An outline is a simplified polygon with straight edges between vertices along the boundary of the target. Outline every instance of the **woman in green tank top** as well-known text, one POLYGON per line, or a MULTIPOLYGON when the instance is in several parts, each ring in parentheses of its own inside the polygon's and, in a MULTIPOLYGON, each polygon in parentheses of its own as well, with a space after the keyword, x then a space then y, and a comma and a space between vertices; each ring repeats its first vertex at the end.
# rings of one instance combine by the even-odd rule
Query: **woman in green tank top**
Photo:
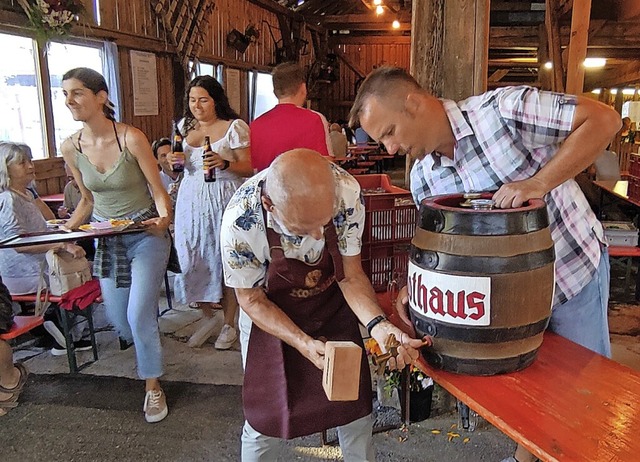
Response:
POLYGON ((111 219, 130 219, 148 225, 148 230, 140 233, 124 234, 100 239, 94 261, 94 270, 98 276, 107 313, 121 337, 134 342, 139 376, 146 381, 146 394, 143 408, 147 422, 157 422, 165 418, 168 412, 165 396, 160 386, 159 379, 163 372, 162 351, 157 320, 158 311, 159 287, 166 270, 170 246, 168 227, 171 221, 172 211, 170 199, 162 184, 152 151, 145 135, 138 129, 115 121, 113 107, 108 98, 107 84, 101 74, 87 68, 75 68, 63 75, 63 90, 67 105, 74 119, 83 122, 83 128, 64 142, 61 149, 64 159, 72 172, 82 195, 80 202, 66 225, 70 228, 76 228, 91 216, 92 221, 103 221, 111 219))

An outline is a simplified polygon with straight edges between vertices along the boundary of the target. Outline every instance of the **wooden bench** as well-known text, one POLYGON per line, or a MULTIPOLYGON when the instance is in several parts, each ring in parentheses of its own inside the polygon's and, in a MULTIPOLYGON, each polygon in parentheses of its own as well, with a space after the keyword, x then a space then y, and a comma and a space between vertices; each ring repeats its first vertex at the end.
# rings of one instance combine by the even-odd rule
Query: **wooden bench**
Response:
MULTIPOLYGON (((640 373, 595 353, 560 336, 547 332, 537 358, 531 366, 518 372, 488 377, 458 375, 433 368, 421 358, 417 366, 444 388, 497 428, 543 461, 636 461, 640 450, 640 440, 637 436, 637 430, 640 426, 640 373)), ((379 301, 392 322, 401 328, 407 328, 393 311, 387 294, 378 294, 379 301)))
POLYGON ((0 339, 6 341, 14 339, 23 334, 28 332, 37 327, 43 324, 44 320, 42 316, 14 316, 14 323, 9 331, 5 333, 0 334, 0 339))
MULTIPOLYGON (((103 298, 99 297, 86 308, 81 310, 75 307, 69 310, 59 307, 57 312, 58 318, 62 326, 67 346, 67 356, 70 373, 76 373, 88 365, 98 360, 98 356, 97 343, 95 337, 95 331, 93 321, 93 307, 94 303, 101 303, 103 298), (74 320, 74 315, 78 315, 84 317, 88 323, 93 356, 93 361, 88 361, 78 367, 75 349, 71 333, 71 328, 78 322, 74 320)), ((11 295, 13 301, 18 302, 35 303, 37 300, 37 294, 33 294, 11 295)), ((41 293, 41 301, 49 300, 49 302, 58 304, 62 301, 60 296, 47 295, 46 293, 41 293)))

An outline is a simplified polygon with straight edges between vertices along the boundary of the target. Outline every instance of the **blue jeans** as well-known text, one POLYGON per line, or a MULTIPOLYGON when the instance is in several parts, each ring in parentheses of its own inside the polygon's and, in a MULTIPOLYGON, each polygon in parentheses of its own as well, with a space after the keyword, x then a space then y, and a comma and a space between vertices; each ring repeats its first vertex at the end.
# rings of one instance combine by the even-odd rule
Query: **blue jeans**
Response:
POLYGON ((158 315, 159 289, 166 271, 170 248, 170 242, 168 234, 162 237, 145 232, 121 235, 131 266, 131 286, 126 288, 115 288, 115 267, 111 268, 111 277, 99 279, 107 315, 121 337, 129 341, 134 340, 139 377, 143 379, 159 378, 163 372, 163 362, 159 328, 157 320, 158 315))
POLYGON ((554 307, 549 326, 549 330, 589 349, 609 358, 611 357, 611 347, 607 316, 610 280, 610 266, 607 248, 602 247, 602 253, 599 265, 593 278, 577 295, 561 305, 554 307))

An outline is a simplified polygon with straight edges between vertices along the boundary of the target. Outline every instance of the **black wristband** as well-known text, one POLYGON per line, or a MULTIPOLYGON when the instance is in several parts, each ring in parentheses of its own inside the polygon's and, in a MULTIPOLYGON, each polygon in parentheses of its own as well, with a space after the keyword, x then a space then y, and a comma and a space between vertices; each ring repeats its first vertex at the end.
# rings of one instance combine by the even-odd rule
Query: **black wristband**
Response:
POLYGON ((220 170, 223 171, 229 168, 230 164, 230 161, 226 160, 223 159, 224 165, 220 170))
POLYGON ((378 315, 368 322, 366 326, 367 331, 369 334, 370 337, 371 335, 372 329, 377 325, 382 322, 387 320, 386 316, 382 315, 378 315))

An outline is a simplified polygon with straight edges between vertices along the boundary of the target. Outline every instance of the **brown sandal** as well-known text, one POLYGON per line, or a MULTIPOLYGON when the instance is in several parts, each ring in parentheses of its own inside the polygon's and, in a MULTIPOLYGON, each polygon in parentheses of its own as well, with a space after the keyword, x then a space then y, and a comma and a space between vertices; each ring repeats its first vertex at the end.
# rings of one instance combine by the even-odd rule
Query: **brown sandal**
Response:
POLYGON ((20 363, 15 363, 14 366, 18 369, 20 373, 20 377, 18 383, 15 387, 11 388, 6 388, 0 385, 0 392, 10 394, 12 395, 8 398, 0 401, 0 410, 5 411, 2 415, 7 414, 5 412, 18 406, 17 400, 25 385, 27 380, 28 375, 28 371, 24 365, 20 363))

